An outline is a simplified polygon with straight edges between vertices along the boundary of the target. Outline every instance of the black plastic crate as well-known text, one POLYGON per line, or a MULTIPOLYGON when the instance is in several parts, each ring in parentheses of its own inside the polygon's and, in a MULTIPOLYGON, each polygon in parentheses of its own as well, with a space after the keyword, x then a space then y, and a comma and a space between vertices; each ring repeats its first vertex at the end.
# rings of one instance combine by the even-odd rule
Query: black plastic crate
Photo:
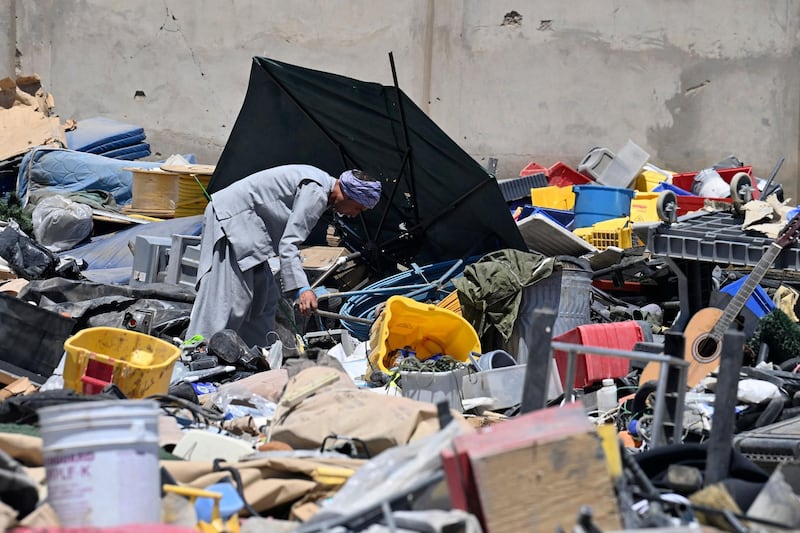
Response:
POLYGON ((76 320, 36 306, 6 294, 0 293, 0 361, 13 365, 40 377, 42 382, 51 375, 59 363, 64 351, 64 342, 71 336, 76 320))
POLYGON ((530 192, 531 188, 537 188, 547 186, 548 180, 544 173, 537 173, 527 176, 498 181, 499 186, 506 202, 510 202, 526 198, 530 198, 530 192))

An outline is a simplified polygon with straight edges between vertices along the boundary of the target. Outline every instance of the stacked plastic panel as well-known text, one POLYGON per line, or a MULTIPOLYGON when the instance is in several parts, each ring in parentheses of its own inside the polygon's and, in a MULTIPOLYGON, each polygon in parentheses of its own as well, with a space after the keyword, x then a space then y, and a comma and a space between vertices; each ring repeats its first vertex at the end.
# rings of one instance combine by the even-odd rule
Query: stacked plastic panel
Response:
MULTIPOLYGON (((774 240, 759 233, 742 231, 741 227, 743 219, 726 212, 701 213, 685 215, 678 223, 654 225, 649 228, 647 248, 655 255, 670 257, 676 259, 689 259, 726 265, 747 266, 755 266, 774 240)), ((795 244, 784 249, 772 264, 774 269, 800 270, 800 247, 795 244)))
POLYGON ((94 117, 78 121, 75 129, 66 132, 67 144, 69 149, 122 160, 134 160, 143 158, 151 155, 150 146, 145 140, 146 136, 143 127, 129 124, 105 117, 94 117))

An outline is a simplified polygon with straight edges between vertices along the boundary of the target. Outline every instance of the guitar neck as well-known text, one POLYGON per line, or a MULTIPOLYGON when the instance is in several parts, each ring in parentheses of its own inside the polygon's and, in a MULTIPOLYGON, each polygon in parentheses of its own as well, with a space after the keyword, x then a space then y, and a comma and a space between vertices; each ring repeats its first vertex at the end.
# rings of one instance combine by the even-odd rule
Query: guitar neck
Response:
POLYGON ((711 332, 711 336, 716 339, 722 339, 724 334, 744 307, 747 301, 766 274, 772 264, 783 249, 782 245, 772 242, 762 257, 726 307, 722 315, 711 332))

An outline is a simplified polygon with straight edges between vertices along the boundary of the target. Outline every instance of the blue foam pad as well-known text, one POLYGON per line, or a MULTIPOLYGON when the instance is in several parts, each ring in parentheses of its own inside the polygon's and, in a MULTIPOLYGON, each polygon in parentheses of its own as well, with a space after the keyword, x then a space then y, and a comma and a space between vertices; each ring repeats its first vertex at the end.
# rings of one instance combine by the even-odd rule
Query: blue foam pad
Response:
POLYGON ((94 147, 88 150, 81 150, 88 153, 92 153, 101 155, 112 150, 123 148, 135 145, 144 141, 146 137, 144 133, 141 134, 105 143, 96 147, 94 147))
POLYGON ((100 154, 102 156, 116 159, 129 160, 133 160, 151 156, 150 145, 147 143, 140 143, 135 145, 116 149, 100 154))
POLYGON ((92 117, 77 122, 77 127, 73 130, 66 132, 67 145, 69 149, 86 152, 91 152, 95 148, 109 143, 143 135, 144 131, 142 127, 125 123, 106 117, 92 117))

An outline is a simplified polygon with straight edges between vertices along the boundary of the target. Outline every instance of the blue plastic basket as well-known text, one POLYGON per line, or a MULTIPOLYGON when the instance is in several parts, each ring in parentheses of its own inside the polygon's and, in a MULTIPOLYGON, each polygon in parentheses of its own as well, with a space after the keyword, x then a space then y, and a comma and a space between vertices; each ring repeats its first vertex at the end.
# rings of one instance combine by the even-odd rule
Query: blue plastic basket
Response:
POLYGON ((575 203, 574 207, 575 219, 574 228, 589 227, 598 222, 610 219, 630 216, 631 201, 635 194, 634 190, 630 189, 592 185, 576 185, 571 188, 575 194, 575 203))
MULTIPOLYGON (((745 306, 752 311, 757 318, 763 317, 776 307, 772 300, 761 286, 757 285, 753 293, 748 299, 745 306)), ((730 283, 721 288, 719 290, 732 296, 736 295, 739 289, 745 282, 749 276, 744 276, 740 279, 730 283)))

